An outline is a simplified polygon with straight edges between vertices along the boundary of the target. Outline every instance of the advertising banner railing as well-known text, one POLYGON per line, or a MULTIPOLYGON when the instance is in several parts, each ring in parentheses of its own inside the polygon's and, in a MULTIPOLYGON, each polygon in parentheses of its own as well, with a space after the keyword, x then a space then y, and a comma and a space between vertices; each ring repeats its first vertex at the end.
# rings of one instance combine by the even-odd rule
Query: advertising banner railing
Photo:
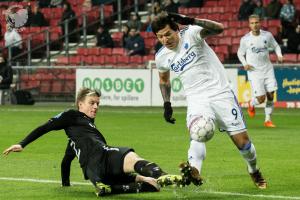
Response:
MULTIPOLYGON (((76 93, 80 88, 85 87, 102 91, 101 103, 102 105, 121 106, 159 106, 164 105, 159 86, 159 77, 157 69, 82 69, 76 69, 76 93)), ((183 90, 183 86, 179 78, 172 71, 170 76, 171 86, 171 101, 173 106, 186 106, 186 98, 183 90)), ((233 91, 237 94, 237 69, 226 69, 233 91)))
POLYGON ((102 105, 121 106, 151 106, 151 74, 149 69, 140 69, 136 70, 126 69, 117 69, 119 70, 111 69, 76 69, 76 91, 83 87, 99 90, 102 92, 101 103, 102 105))

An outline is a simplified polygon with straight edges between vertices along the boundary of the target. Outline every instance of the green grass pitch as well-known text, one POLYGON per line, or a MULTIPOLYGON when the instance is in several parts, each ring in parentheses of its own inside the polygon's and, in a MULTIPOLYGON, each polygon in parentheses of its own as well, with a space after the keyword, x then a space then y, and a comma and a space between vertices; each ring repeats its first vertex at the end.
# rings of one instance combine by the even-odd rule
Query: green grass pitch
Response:
MULTIPOLYGON (((126 200, 139 199, 143 200, 180 199, 188 200, 197 199, 280 199, 300 199, 300 109, 275 109, 273 120, 278 127, 274 129, 263 128, 264 113, 263 109, 258 109, 255 119, 249 119, 245 112, 249 135, 255 145, 258 155, 259 166, 268 182, 268 190, 259 190, 255 188, 246 171, 246 166, 238 151, 234 146, 227 135, 217 131, 213 139, 207 143, 207 157, 204 163, 202 175, 205 179, 205 184, 200 187, 191 186, 183 188, 164 188, 158 193, 126 194, 102 197, 104 199, 121 199, 126 200)), ((68 189, 60 187, 60 164, 67 142, 67 138, 63 131, 53 131, 27 146, 22 153, 12 153, 8 157, 0 156, 0 200, 15 200, 20 199, 24 200, 73 199, 96 199, 93 187, 84 180, 77 160, 72 163, 71 182, 79 182, 68 189)), ((140 156, 148 160, 156 162, 166 171, 170 173, 178 173, 178 164, 187 159, 187 151, 189 144, 189 139, 185 124, 185 108, 174 108, 174 115, 177 121, 175 125, 168 124, 163 120, 161 108, 100 107, 96 122, 97 126, 106 138, 110 145, 133 147, 140 156)), ((51 106, 0 106, 0 151, 18 142, 34 128, 45 122, 51 117, 71 106, 61 105, 51 106)))

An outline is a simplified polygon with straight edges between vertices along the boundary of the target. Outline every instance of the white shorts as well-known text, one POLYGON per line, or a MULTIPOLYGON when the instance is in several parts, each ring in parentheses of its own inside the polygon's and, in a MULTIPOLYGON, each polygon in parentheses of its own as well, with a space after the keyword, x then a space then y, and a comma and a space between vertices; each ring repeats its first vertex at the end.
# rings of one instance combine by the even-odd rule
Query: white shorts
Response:
POLYGON ((221 131, 226 131, 230 135, 234 135, 243 132, 247 130, 242 111, 233 92, 226 92, 226 94, 221 97, 219 96, 216 98, 203 99, 203 97, 199 96, 191 96, 187 97, 188 108, 187 111, 187 127, 189 127, 191 122, 197 117, 201 116, 205 117, 210 118, 214 121, 221 131))
POLYGON ((272 92, 277 90, 277 83, 274 72, 273 68, 265 72, 261 72, 260 74, 256 73, 248 72, 248 76, 252 91, 252 96, 256 97, 265 95, 268 92, 272 92))

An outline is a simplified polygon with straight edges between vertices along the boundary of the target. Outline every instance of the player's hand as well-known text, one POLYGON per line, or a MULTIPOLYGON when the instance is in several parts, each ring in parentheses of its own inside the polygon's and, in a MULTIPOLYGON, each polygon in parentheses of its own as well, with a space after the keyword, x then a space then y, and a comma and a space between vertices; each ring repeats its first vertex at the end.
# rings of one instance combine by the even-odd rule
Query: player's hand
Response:
POLYGON ((169 102, 164 102, 164 117, 167 122, 174 124, 176 120, 176 119, 172 117, 173 111, 172 106, 171 108, 171 103, 169 102))
POLYGON ((4 151, 3 152, 4 155, 7 155, 11 152, 21 152, 23 149, 21 145, 19 144, 15 144, 17 145, 12 145, 12 146, 8 148, 4 151))
POLYGON ((250 65, 245 65, 244 68, 246 71, 250 71, 254 69, 254 67, 250 65))
POLYGON ((278 58, 278 62, 281 63, 283 63, 283 56, 279 56, 278 58))
POLYGON ((170 12, 168 12, 168 15, 171 20, 182 25, 189 25, 194 23, 195 19, 184 15, 170 12))

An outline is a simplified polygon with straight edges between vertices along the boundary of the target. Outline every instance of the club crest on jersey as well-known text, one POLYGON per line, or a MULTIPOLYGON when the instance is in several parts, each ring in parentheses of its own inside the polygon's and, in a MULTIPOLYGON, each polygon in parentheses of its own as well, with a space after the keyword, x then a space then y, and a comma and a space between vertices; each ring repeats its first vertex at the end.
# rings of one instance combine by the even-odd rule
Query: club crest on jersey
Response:
POLYGON ((189 45, 190 44, 186 43, 184 45, 184 49, 188 49, 189 45))
POLYGON ((187 65, 193 61, 196 56, 196 53, 192 51, 193 52, 188 53, 185 57, 183 57, 179 60, 174 63, 171 64, 171 69, 176 72, 183 71, 183 70, 187 65))

